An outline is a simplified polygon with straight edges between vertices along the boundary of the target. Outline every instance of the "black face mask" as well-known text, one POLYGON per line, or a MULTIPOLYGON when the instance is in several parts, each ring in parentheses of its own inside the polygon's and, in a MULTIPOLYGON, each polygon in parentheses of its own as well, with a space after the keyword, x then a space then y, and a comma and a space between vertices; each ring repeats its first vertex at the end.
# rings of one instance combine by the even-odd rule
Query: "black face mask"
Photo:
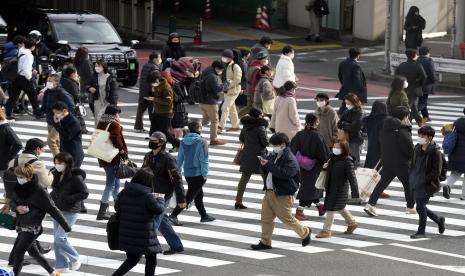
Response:
POLYGON ((157 144, 152 142, 149 142, 149 148, 153 150, 153 149, 157 149, 161 147, 162 145, 157 144))

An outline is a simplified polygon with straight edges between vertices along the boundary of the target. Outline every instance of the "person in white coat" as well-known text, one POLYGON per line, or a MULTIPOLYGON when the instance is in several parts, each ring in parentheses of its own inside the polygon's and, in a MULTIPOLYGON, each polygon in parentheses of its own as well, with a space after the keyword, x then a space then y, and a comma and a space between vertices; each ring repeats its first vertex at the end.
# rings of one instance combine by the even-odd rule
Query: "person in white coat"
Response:
POLYGON ((231 123, 231 127, 226 131, 240 131, 238 113, 236 108, 235 101, 239 95, 241 91, 242 70, 241 70, 240 66, 233 61, 234 57, 233 51, 229 49, 225 49, 223 53, 221 59, 224 64, 226 68, 224 72, 226 79, 230 86, 224 96, 224 101, 221 110, 222 113, 218 128, 220 133, 224 129, 226 122, 229 116, 231 123))
POLYGON ((283 89, 278 90, 278 96, 275 101, 274 108, 274 112, 271 119, 270 130, 273 132, 280 132, 284 133, 288 136, 291 141, 295 134, 302 129, 298 112, 297 107, 295 96, 295 90, 297 86, 295 82, 288 81, 284 84, 283 89))
POLYGON ((282 50, 282 54, 277 64, 275 72, 275 76, 273 81, 273 85, 277 91, 280 88, 288 81, 294 82, 298 81, 294 71, 294 66, 293 59, 295 54, 294 49, 290 46, 285 46, 282 50))

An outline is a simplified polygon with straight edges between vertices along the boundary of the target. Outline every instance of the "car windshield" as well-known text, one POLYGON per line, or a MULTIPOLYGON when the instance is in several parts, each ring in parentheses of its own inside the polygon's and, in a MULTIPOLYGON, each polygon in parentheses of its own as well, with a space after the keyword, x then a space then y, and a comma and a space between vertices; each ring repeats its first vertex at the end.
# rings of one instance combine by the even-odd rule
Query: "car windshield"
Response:
POLYGON ((120 38, 110 23, 106 22, 86 21, 79 24, 74 21, 58 21, 53 24, 58 40, 64 40, 70 43, 87 44, 109 44, 113 43, 120 44, 121 40, 120 38))

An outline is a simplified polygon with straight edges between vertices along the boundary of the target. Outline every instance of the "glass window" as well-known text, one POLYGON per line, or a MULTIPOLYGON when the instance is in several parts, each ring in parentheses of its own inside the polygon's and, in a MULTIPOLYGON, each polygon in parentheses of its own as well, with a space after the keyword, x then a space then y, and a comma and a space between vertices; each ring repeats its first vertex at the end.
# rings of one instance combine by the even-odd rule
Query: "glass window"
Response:
POLYGON ((113 43, 120 44, 121 40, 119 36, 116 32, 111 24, 107 22, 86 21, 80 24, 74 21, 59 21, 52 23, 57 36, 57 40, 65 40, 71 43, 99 44, 111 44, 113 43))

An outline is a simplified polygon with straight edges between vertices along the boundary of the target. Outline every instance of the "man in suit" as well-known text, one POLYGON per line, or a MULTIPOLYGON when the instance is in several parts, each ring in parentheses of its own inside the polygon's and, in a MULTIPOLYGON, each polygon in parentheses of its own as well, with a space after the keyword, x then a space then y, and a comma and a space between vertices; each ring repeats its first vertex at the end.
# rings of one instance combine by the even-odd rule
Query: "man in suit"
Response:
POLYGON ((425 46, 419 48, 420 57, 418 58, 418 62, 422 65, 425 71, 427 77, 424 84, 422 88, 423 94, 419 97, 418 106, 419 111, 420 111, 424 121, 430 121, 429 114, 427 107, 428 102, 428 98, 430 94, 434 94, 435 72, 434 63, 430 55, 430 49, 425 46))
POLYGON ((342 61, 339 65, 338 72, 338 77, 341 84, 342 85, 339 92, 336 96, 339 100, 342 100, 342 105, 338 112, 340 115, 345 110, 345 106, 344 101, 345 97, 350 93, 355 94, 363 103, 367 103, 367 90, 366 79, 362 69, 358 61, 360 57, 361 53, 358 48, 349 48, 349 56, 346 60, 342 61))

